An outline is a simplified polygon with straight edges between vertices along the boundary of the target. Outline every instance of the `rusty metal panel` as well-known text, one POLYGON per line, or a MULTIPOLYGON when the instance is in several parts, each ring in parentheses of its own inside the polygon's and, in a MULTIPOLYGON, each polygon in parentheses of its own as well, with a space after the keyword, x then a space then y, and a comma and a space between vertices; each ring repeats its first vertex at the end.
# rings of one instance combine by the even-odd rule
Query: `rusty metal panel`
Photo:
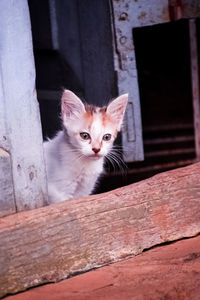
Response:
POLYGON ((183 10, 183 14, 182 17, 187 18, 193 18, 200 17, 200 1, 198 0, 181 0, 183 10))
POLYGON ((181 18, 195 18, 200 17, 200 1, 198 0, 169 0, 169 10, 170 20, 177 20, 181 18))
MULTIPOLYGON (((152 25, 182 18, 193 18, 200 17, 200 0, 116 0, 112 0, 113 18, 113 26, 114 46, 115 69, 118 75, 118 85, 119 93, 129 92, 129 103, 125 118, 125 125, 122 132, 122 139, 124 151, 124 158, 126 162, 141 160, 143 159, 142 128, 141 124, 140 101, 136 63, 133 38, 132 33, 133 28, 152 25)), ((195 117, 196 114, 199 114, 198 102, 195 95, 197 88, 198 80, 195 65, 197 66, 197 53, 191 56, 191 69, 193 96, 194 109, 194 123, 196 124, 199 117, 195 117)), ((197 149, 199 139, 197 136, 198 131, 195 124, 195 135, 197 157, 199 157, 200 150, 197 149)), ((191 50, 194 54, 195 43, 195 39, 191 36, 191 50)), ((193 27, 192 22, 190 25, 190 35, 192 35, 193 27)))
POLYGON ((124 122, 125 124, 122 131, 122 137, 124 160, 128 162, 135 161, 139 161, 144 159, 143 149, 140 105, 140 101, 138 83, 138 79, 132 31, 134 27, 146 26, 169 21, 168 4, 168 0, 155 0, 151 1, 141 0, 112 0, 111 4, 112 6, 113 32, 113 36, 115 69, 117 73, 119 94, 129 92, 129 103, 124 122))

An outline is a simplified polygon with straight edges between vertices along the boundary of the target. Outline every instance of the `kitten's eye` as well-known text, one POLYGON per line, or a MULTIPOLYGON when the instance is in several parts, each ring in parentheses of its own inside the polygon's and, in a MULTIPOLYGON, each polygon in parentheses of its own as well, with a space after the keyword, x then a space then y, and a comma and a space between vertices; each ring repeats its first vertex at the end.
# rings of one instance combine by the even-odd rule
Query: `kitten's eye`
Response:
POLYGON ((104 142, 105 141, 109 141, 111 138, 111 134, 105 134, 103 137, 104 142))
POLYGON ((80 135, 83 140, 89 140, 90 139, 90 135, 86 132, 81 132, 80 135))

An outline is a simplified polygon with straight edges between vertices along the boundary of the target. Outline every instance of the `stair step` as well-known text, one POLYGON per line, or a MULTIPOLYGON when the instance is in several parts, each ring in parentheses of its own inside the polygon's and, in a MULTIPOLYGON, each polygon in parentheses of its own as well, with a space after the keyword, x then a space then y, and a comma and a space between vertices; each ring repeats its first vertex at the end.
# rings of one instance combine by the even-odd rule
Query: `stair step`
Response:
POLYGON ((172 162, 160 164, 158 164, 147 166, 135 168, 128 169, 127 172, 129 174, 133 174, 144 173, 148 172, 157 171, 162 172, 162 171, 171 169, 188 165, 196 162, 196 160, 194 157, 193 159, 183 160, 172 162))
POLYGON ((184 149, 183 148, 179 149, 174 149, 166 150, 154 151, 145 153, 145 158, 157 157, 164 156, 181 155, 187 154, 191 154, 195 153, 195 152, 194 148, 188 148, 184 149))
POLYGON ((143 127, 143 131, 146 132, 153 132, 174 130, 178 130, 193 129, 194 127, 195 126, 191 123, 186 123, 182 124, 178 123, 180 124, 172 124, 152 126, 143 127))
POLYGON ((194 137, 193 135, 189 135, 187 136, 183 136, 167 137, 160 138, 148 139, 144 139, 144 145, 162 144, 173 143, 186 142, 190 141, 194 141, 194 137))

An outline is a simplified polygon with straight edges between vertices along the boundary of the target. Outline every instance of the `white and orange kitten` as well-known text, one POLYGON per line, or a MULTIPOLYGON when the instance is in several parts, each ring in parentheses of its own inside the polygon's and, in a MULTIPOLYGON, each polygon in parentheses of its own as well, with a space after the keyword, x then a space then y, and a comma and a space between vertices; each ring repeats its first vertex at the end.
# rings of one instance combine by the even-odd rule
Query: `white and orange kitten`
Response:
POLYGON ((108 106, 98 107, 91 105, 84 105, 80 99, 71 91, 65 90, 62 96, 61 103, 62 120, 64 129, 57 134, 53 139, 44 143, 44 151, 46 164, 48 185, 49 203, 53 203, 65 200, 89 195, 92 191, 99 176, 103 170, 104 158, 111 150, 115 139, 120 129, 128 100, 128 94, 121 95, 110 103, 108 106))

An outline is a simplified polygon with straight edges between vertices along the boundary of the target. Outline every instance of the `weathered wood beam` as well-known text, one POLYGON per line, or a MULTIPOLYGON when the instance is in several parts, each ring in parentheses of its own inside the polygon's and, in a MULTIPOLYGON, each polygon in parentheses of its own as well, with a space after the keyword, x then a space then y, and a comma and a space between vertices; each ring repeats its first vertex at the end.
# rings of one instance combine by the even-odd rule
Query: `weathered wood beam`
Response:
POLYGON ((26 211, 2 218, 0 220, 0 296, 10 293, 14 293, 42 283, 60 280, 78 272, 84 271, 107 264, 111 262, 118 261, 128 256, 139 254, 145 249, 161 243, 195 235, 200 232, 200 163, 178 169, 157 175, 149 179, 106 193, 78 199, 74 199, 30 211, 26 211))
POLYGON ((43 206, 47 203, 47 192, 46 177, 43 153, 43 146, 39 107, 36 97, 35 88, 35 73, 32 43, 31 27, 27 0, 14 1, 10 0, 2 0, 0 3, 0 71, 0 147, 4 153, 4 157, 0 156, 0 195, 6 194, 6 200, 7 204, 5 206, 5 199, 2 200, 0 196, 0 216, 16 211, 19 211, 31 209, 43 206), (7 164, 8 173, 2 171, 7 164), (4 176, 8 178, 5 181, 4 176))

